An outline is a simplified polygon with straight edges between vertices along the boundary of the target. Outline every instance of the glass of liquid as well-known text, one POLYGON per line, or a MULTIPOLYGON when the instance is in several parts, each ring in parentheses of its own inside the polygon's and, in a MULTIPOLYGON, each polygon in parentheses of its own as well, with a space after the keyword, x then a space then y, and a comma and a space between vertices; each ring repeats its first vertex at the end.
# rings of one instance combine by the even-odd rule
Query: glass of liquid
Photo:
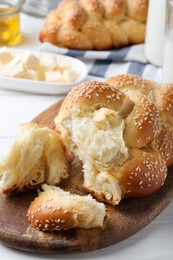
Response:
POLYGON ((20 12, 22 1, 18 0, 0 0, 0 46, 9 46, 18 44, 21 42, 20 23, 20 12))
POLYGON ((51 10, 55 9, 60 1, 58 0, 25 0, 22 6, 22 12, 32 16, 39 17, 37 18, 42 18, 46 17, 51 10))

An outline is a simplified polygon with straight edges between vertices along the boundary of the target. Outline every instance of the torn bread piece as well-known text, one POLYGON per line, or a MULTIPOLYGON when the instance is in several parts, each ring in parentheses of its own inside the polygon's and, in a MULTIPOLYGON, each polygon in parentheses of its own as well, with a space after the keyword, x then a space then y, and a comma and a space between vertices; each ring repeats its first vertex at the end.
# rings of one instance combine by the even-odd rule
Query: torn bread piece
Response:
POLYGON ((14 191, 23 191, 27 189, 27 188, 32 189, 36 188, 42 184, 42 183, 46 183, 52 185, 57 185, 61 180, 68 177, 68 164, 64 152, 64 147, 61 141, 59 134, 52 130, 47 127, 42 126, 35 123, 30 123, 21 125, 21 130, 17 138, 13 142, 6 156, 0 160, 0 193, 6 193, 14 191))
POLYGON ((28 221, 31 223, 32 227, 42 231, 58 231, 66 229, 76 228, 78 227, 87 229, 89 228, 102 227, 103 223, 106 213, 106 209, 104 204, 100 203, 93 199, 91 195, 82 196, 65 191, 58 187, 51 186, 44 184, 42 187, 43 191, 32 202, 27 212, 28 221))

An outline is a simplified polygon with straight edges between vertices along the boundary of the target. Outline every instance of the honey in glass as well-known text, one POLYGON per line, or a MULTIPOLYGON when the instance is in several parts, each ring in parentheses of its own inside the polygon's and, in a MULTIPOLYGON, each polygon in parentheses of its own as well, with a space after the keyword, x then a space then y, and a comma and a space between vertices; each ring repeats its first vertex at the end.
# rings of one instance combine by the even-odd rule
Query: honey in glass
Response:
POLYGON ((20 43, 21 42, 20 23, 20 8, 21 4, 20 1, 2 1, 0 0, 0 46, 11 45, 15 45, 20 43))

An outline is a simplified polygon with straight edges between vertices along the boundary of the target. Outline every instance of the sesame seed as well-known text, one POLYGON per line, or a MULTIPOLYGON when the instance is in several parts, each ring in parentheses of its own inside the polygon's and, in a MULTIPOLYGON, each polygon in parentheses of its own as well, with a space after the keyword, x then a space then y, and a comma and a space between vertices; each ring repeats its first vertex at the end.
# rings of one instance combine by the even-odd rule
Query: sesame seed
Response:
POLYGON ((49 226, 48 224, 45 224, 44 227, 45 228, 47 229, 49 226))
POLYGON ((61 223, 61 219, 55 219, 54 221, 57 223, 61 223))

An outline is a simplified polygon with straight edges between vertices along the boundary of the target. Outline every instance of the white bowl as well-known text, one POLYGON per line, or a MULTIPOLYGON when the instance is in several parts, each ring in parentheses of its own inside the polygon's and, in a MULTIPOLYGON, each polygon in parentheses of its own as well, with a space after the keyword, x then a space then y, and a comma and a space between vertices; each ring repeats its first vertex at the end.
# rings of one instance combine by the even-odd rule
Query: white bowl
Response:
MULTIPOLYGON (((75 58, 63 55, 56 54, 50 54, 56 56, 55 57, 69 61, 72 64, 71 69, 75 70, 77 74, 77 77, 75 81, 71 83, 55 83, 43 81, 34 80, 28 79, 9 77, 4 76, 0 75, 0 88, 8 90, 18 91, 32 93, 44 94, 55 95, 53 94, 59 95, 67 93, 75 86, 84 81, 87 75, 87 69, 85 64, 81 61, 75 58)), ((35 55, 40 58, 47 54, 51 53, 45 52, 29 51, 31 54, 35 55)), ((20 55, 24 54, 28 51, 27 50, 18 50, 10 49, 11 53, 16 54, 20 54, 20 55)))

